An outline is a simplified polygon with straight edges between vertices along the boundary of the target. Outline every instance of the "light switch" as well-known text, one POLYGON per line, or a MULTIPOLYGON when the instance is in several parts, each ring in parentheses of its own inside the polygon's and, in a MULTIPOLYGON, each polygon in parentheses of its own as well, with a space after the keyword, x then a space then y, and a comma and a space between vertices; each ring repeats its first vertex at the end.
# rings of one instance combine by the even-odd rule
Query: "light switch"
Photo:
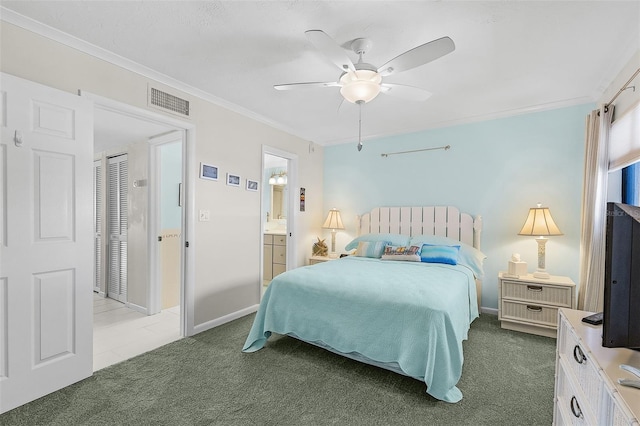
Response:
POLYGON ((199 213, 199 221, 210 221, 210 211, 208 210, 200 210, 199 213))

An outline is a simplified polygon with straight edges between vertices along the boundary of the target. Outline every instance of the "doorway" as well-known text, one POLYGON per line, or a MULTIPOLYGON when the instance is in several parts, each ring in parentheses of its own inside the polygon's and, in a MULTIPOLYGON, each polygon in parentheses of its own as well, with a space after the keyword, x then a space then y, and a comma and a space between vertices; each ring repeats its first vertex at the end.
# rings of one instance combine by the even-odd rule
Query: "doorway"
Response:
MULTIPOLYGON (((191 283, 191 271, 187 264, 193 260, 187 256, 185 248, 188 235, 192 234, 188 220, 189 208, 186 202, 191 199, 188 169, 187 165, 194 160, 187 154, 194 141, 192 125, 152 112, 132 107, 91 94, 82 93, 95 101, 95 147, 96 157, 104 160, 104 167, 107 172, 107 162, 126 153, 128 161, 127 196, 128 217, 127 230, 127 246, 123 256, 128 266, 124 275, 127 284, 126 295, 120 299, 123 303, 111 303, 103 297, 109 290, 108 284, 94 286, 99 291, 94 298, 94 370, 150 350, 193 333, 193 304, 185 296, 191 283), (167 210, 161 206, 169 200, 174 210, 167 210), (171 224, 170 229, 162 224, 168 220, 171 224)), ((105 263, 107 257, 96 250, 96 281, 107 278, 110 269, 107 263, 99 264, 100 257, 105 263)), ((100 235, 96 231, 96 246, 100 235)), ((105 178, 102 184, 108 186, 105 178)), ((96 205, 96 211, 102 210, 96 205)))
POLYGON ((263 249, 262 254, 262 266, 261 295, 274 277, 287 270, 297 267, 294 232, 296 216, 297 182, 297 155, 270 147, 263 147, 262 188, 262 199, 261 208, 263 249))

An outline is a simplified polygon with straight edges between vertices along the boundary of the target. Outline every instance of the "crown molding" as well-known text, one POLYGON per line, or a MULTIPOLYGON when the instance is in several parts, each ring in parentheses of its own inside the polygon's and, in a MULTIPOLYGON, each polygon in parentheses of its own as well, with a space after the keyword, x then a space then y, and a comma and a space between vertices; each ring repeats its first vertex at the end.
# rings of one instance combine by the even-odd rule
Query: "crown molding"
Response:
POLYGON ((188 94, 222 107, 251 119, 305 140, 309 140, 292 129, 236 104, 223 99, 138 63, 81 39, 11 10, 0 5, 0 20, 17 26, 31 32, 112 64, 188 94))

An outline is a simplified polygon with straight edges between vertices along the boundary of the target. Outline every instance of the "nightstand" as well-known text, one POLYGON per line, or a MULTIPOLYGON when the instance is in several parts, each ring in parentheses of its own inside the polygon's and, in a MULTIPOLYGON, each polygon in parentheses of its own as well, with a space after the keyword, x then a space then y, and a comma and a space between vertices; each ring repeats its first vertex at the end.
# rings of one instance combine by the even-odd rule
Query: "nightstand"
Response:
POLYGON ((332 260, 334 260, 338 259, 338 257, 320 256, 312 256, 310 257, 309 258, 309 265, 312 265, 332 260))
POLYGON ((514 278, 507 277, 505 272, 499 272, 498 297, 499 320, 502 328, 556 338, 558 325, 558 308, 566 308, 575 309, 575 284, 570 278, 562 276, 552 276, 548 279, 535 278, 530 274, 514 278))

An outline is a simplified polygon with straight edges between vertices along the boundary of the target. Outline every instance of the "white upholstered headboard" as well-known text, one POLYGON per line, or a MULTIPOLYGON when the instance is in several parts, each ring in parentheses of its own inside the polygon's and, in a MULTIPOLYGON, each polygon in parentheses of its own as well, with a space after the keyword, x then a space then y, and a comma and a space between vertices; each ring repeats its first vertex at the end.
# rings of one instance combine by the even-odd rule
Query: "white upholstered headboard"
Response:
POLYGON ((480 216, 474 218, 466 213, 462 213, 454 206, 424 206, 422 207, 378 207, 359 217, 358 235, 369 233, 389 233, 413 236, 418 235, 434 235, 448 237, 463 242, 480 250, 482 245, 480 239, 482 227, 482 220, 480 216))

